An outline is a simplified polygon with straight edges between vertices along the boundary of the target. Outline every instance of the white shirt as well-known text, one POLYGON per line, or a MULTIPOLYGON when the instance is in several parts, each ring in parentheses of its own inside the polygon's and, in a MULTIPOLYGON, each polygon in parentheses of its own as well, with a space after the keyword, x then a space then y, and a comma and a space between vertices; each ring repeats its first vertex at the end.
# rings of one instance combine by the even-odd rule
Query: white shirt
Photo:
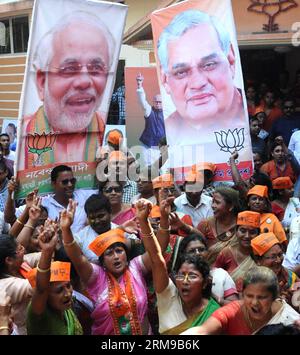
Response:
POLYGON ((151 105, 147 102, 145 92, 143 88, 144 87, 141 87, 137 89, 137 94, 140 104, 144 111, 144 117, 149 117, 152 109, 151 105))
POLYGON ((9 154, 3 157, 7 158, 5 159, 11 159, 9 160, 15 161, 15 159, 16 153, 14 151, 10 150, 9 154))
POLYGON ((294 132, 291 137, 290 140, 288 147, 294 154, 294 155, 300 165, 300 130, 299 130, 295 132, 294 132))
POLYGON ((238 294, 235 283, 231 277, 228 272, 221 268, 212 268, 210 271, 210 275, 212 278, 212 295, 216 297, 214 298, 221 299, 225 299, 226 297, 231 295, 235 293, 238 294))
MULTIPOLYGON (((71 227, 72 232, 74 233, 78 232, 86 226, 87 222, 87 218, 86 214, 84 210, 84 206, 86 201, 92 194, 96 194, 98 192, 95 190, 75 190, 73 196, 73 200, 78 203, 75 214, 73 223, 71 227)), ((42 205, 47 209, 48 213, 48 217, 53 220, 59 217, 59 213, 65 209, 65 207, 58 203, 53 197, 53 195, 49 195, 42 198, 42 205)), ((25 209, 26 205, 22 205, 16 211, 16 215, 18 219, 25 209)))
POLYGON ((291 241, 290 239, 287 249, 282 265, 286 268, 290 270, 293 270, 296 266, 300 264, 300 238, 293 238, 291 241))
POLYGON ((211 206, 212 198, 202 193, 198 205, 195 207, 191 205, 187 199, 186 194, 187 193, 183 193, 183 194, 175 199, 174 202, 177 211, 183 212, 183 213, 191 216, 194 228, 195 227, 197 227, 201 220, 206 219, 214 214, 213 213, 211 206))
MULTIPOLYGON (((81 249, 83 253, 89 261, 93 263, 98 264, 98 260, 99 258, 94 252, 89 249, 89 244, 94 241, 94 240, 99 234, 93 230, 93 228, 89 225, 79 231, 78 233, 74 234, 74 238, 78 244, 81 249)), ((125 233, 125 237, 128 239, 137 239, 137 237, 133 234, 131 234, 125 233)), ((111 229, 119 228, 117 224, 111 222, 111 229)))

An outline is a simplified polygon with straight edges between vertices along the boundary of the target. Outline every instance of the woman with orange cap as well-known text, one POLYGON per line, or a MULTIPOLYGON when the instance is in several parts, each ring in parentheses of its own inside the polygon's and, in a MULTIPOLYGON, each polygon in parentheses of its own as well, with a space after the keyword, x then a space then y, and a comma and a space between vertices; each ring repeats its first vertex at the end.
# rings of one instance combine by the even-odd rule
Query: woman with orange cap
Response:
POLYGON ((291 197, 293 196, 293 191, 294 193, 293 187, 294 185, 289 176, 286 177, 279 177, 275 179, 272 181, 273 193, 272 211, 277 217, 281 222, 284 218, 284 214, 291 197))
POLYGON ((57 227, 50 226, 44 227, 38 238, 39 244, 42 251, 40 259, 37 268, 32 270, 28 276, 28 280, 34 289, 32 299, 27 310, 27 317, 26 322, 28 335, 82 335, 83 331, 80 323, 75 314, 71 308, 72 304, 72 296, 73 288, 70 281, 71 263, 67 262, 58 262, 60 261, 51 262, 52 256, 55 250, 58 239, 57 227))
MULTIPOLYGON (((139 335, 151 333, 147 317, 148 306, 147 297, 147 290, 145 277, 151 269, 151 261, 149 255, 145 253, 136 257, 129 262, 128 255, 128 251, 125 243, 124 232, 119 229, 111 230, 98 236, 89 246, 94 253, 99 256, 99 265, 92 264, 85 257, 74 239, 70 228, 72 224, 74 215, 76 208, 76 203, 70 199, 68 209, 63 211, 61 215, 60 225, 62 232, 63 242, 68 256, 75 267, 94 304, 95 308, 91 315, 93 320, 92 331, 92 335, 139 335)), ((157 234, 163 250, 165 249, 168 242, 168 238, 166 238, 165 225, 168 226, 168 212, 162 208, 161 211, 161 226, 157 234)))
POLYGON ((295 273, 290 270, 285 269, 282 265, 283 260, 284 256, 282 247, 274 233, 268 232, 270 233, 263 233, 258 236, 251 241, 251 245, 256 263, 260 266, 264 266, 270 268, 277 276, 279 284, 280 290, 280 296, 285 299, 290 304, 293 291, 292 289, 295 282, 299 282, 300 281, 295 273))
POLYGON ((284 228, 289 229, 291 223, 294 218, 300 215, 300 203, 299 198, 293 197, 294 189, 293 190, 294 185, 289 177, 279 177, 273 181, 274 200, 272 203, 272 208, 273 212, 278 218, 281 222, 284 228))
POLYGON ((247 192, 249 210, 255 212, 260 213, 261 216, 260 221, 260 228, 261 232, 273 232, 277 238, 280 243, 286 243, 287 241, 286 235, 284 230, 280 222, 277 218, 271 211, 271 204, 268 197, 268 190, 267 186, 260 185, 256 185, 251 189, 247 192))
POLYGON ((237 219, 237 227, 236 231, 237 243, 233 245, 224 248, 218 256, 214 265, 216 268, 222 268, 227 271, 235 282, 238 292, 242 292, 243 278, 249 269, 255 266, 255 262, 251 256, 252 249, 251 246, 251 240, 260 234, 260 213, 249 211, 239 212, 237 219))
POLYGON ((214 215, 211 217, 200 222, 197 228, 200 232, 206 238, 209 250, 208 261, 212 264, 221 250, 225 247, 237 242, 234 236, 236 227, 236 219, 240 209, 239 195, 238 192, 231 188, 223 187, 218 187, 213 194, 212 207, 214 215))
POLYGON ((218 309, 209 317, 207 321, 200 326, 189 329, 181 334, 188 335, 216 335, 220 334, 227 335, 249 335, 254 334, 260 329, 268 324, 277 324, 282 323, 285 325, 290 325, 300 320, 300 314, 295 311, 291 306, 287 304, 284 300, 278 299, 279 293, 279 289, 277 277, 273 271, 267 267, 259 266, 248 271, 243 281, 243 300, 232 302, 218 309))

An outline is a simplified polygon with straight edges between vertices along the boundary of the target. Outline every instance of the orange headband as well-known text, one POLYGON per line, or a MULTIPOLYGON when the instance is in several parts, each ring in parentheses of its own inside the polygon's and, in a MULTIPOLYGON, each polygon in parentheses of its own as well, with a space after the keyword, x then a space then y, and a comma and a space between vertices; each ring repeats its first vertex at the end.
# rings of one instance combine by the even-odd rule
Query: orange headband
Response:
POLYGON ((216 165, 212 163, 208 162, 201 162, 203 163, 199 163, 192 166, 192 171, 195 172, 203 170, 209 170, 213 173, 214 173, 216 169, 216 165))
POLYGON ((89 244, 89 249, 93 251, 98 257, 102 255, 112 244, 120 242, 121 243, 125 244, 124 230, 118 229, 113 229, 109 231, 98 236, 94 241, 89 244))
POLYGON ((259 196, 262 197, 268 198, 268 187, 266 186, 260 185, 256 185, 248 191, 247 196, 252 195, 254 194, 259 196))
POLYGON ((198 182, 202 182, 204 181, 204 177, 203 173, 199 172, 195 172, 192 170, 190 171, 189 171, 185 177, 185 182, 189 182, 193 183, 198 182))
POLYGON ((160 218, 161 216, 160 207, 158 205, 154 205, 151 210, 149 216, 151 218, 160 218))
MULTIPOLYGON (((51 274, 50 278, 50 282, 69 281, 70 281, 71 262, 64 262, 56 261, 51 263, 51 266, 50 270, 51 274)), ((28 273, 27 278, 29 282, 33 288, 36 287, 36 280, 37 268, 34 268, 28 273)))
POLYGON ((119 145, 121 141, 122 137, 121 133, 119 131, 115 130, 111 130, 108 135, 107 141, 112 144, 115 145, 119 145))
POLYGON ((153 188, 154 189, 162 188, 166 188, 174 186, 174 182, 173 177, 171 174, 164 174, 160 176, 159 176, 152 180, 153 188))
POLYGON ((291 181, 290 177, 278 177, 272 181, 272 185, 273 189, 288 189, 293 187, 294 186, 292 181, 291 181))
POLYGON ((243 225, 250 226, 254 228, 260 228, 260 213, 249 211, 243 211, 245 212, 240 212, 237 217, 237 225, 243 225))
POLYGON ((256 237, 251 240, 251 246, 253 250, 254 254, 261 256, 265 254, 270 248, 276 244, 280 244, 274 233, 270 232, 268 233, 263 233, 256 237))

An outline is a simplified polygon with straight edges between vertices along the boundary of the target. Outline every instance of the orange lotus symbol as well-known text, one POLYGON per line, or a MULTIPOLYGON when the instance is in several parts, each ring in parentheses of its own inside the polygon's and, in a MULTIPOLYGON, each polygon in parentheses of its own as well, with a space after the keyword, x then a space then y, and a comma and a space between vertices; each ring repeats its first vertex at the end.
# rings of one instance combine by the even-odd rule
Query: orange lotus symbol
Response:
POLYGON ((274 23, 275 17, 281 13, 298 6, 296 2, 292 0, 276 0, 278 1, 270 0, 251 0, 252 4, 248 7, 248 11, 250 11, 258 13, 262 13, 268 16, 269 19, 268 24, 263 24, 263 30, 269 32, 274 32, 280 30, 278 24, 274 23))
POLYGON ((41 133, 43 134, 38 134, 36 133, 32 134, 28 134, 27 139, 27 145, 29 149, 29 152, 40 155, 44 153, 53 149, 53 146, 56 139, 56 135, 53 133, 45 134, 45 132, 41 133))

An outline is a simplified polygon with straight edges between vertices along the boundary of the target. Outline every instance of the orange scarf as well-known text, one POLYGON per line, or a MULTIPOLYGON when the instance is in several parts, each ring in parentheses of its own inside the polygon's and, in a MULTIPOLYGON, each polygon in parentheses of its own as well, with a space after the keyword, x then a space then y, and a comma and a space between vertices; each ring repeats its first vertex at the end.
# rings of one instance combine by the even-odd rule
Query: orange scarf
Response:
POLYGON ((127 268, 123 275, 125 287, 125 292, 123 291, 115 277, 111 274, 107 272, 108 292, 109 307, 113 320, 114 331, 116 335, 142 335, 141 325, 138 319, 137 307, 136 303, 136 299, 130 278, 130 273, 127 268))

